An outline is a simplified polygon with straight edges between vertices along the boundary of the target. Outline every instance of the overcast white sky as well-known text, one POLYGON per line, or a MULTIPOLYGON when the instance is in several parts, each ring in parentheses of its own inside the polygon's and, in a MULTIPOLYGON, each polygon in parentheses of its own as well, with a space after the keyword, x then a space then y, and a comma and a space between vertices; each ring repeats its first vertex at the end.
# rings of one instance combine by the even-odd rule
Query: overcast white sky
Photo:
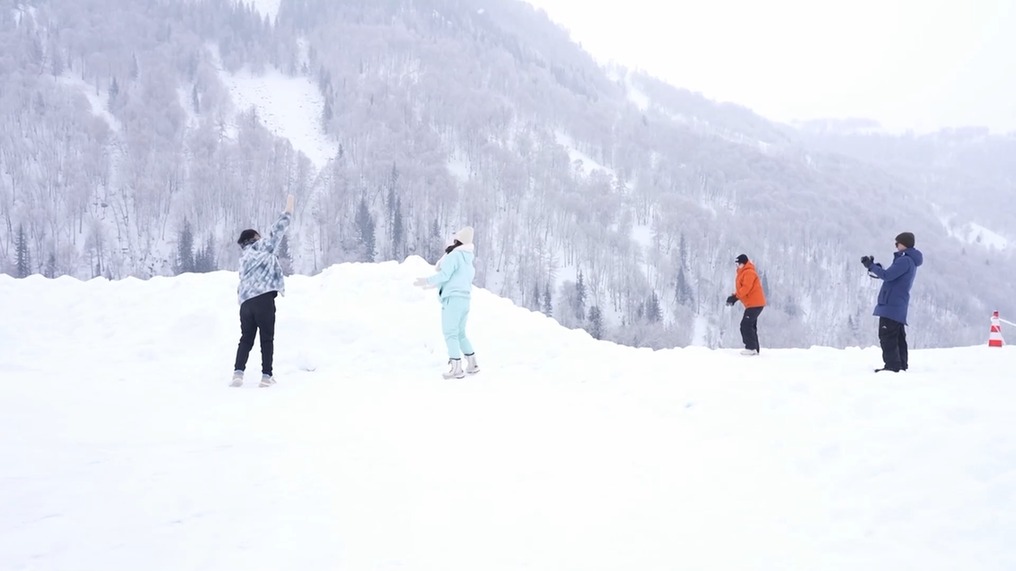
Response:
POLYGON ((570 31, 573 38, 600 61, 614 60, 629 67, 640 68, 675 85, 697 91, 712 99, 739 103, 775 120, 858 117, 872 118, 894 131, 912 129, 919 132, 966 125, 986 126, 997 132, 1016 132, 1016 0, 693 0, 527 0, 570 31))

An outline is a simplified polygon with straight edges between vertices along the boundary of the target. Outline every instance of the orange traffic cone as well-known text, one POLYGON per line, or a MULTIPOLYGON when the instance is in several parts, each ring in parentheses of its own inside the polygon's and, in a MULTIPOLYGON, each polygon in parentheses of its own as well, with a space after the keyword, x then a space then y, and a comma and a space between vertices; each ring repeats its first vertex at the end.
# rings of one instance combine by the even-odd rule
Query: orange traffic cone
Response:
POLYGON ((1001 333, 1001 325, 998 311, 994 311, 991 318, 991 323, 988 344, 989 347, 1002 347, 1004 343, 1001 333))

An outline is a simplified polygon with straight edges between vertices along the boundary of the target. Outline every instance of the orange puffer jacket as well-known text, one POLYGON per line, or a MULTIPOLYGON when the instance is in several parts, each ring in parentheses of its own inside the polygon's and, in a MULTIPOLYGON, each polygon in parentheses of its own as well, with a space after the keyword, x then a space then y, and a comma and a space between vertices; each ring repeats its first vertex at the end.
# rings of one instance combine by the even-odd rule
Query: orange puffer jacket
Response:
POLYGON ((761 281, 752 262, 748 261, 746 264, 738 269, 735 281, 736 286, 736 290, 735 294, 738 299, 746 308, 757 307, 762 307, 766 305, 766 300, 761 281))

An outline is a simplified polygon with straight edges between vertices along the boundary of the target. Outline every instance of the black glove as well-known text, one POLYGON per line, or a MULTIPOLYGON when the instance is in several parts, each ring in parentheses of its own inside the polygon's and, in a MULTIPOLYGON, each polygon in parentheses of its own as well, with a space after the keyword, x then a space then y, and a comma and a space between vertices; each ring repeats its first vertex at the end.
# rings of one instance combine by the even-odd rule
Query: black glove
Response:
POLYGON ((862 265, 867 269, 872 265, 874 261, 872 256, 862 256, 861 261, 862 265))
POLYGON ((738 298, 734 295, 730 295, 726 300, 726 305, 731 306, 735 304, 738 300, 738 298))

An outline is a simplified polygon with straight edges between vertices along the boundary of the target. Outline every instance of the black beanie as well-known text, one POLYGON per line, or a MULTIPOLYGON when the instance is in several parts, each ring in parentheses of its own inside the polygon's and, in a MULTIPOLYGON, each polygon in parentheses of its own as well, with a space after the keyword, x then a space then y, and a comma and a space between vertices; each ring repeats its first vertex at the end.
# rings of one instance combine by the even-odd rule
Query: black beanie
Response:
POLYGON ((895 239, 897 243, 904 245, 907 248, 913 248, 915 245, 915 237, 913 233, 909 232, 904 232, 898 235, 897 235, 895 239))
POLYGON ((244 229, 241 233, 237 242, 239 245, 244 246, 254 241, 258 235, 257 231, 253 229, 244 229))
POLYGON ((748 257, 744 254, 740 254, 736 259, 736 263, 741 264, 745 264, 749 261, 748 257))

